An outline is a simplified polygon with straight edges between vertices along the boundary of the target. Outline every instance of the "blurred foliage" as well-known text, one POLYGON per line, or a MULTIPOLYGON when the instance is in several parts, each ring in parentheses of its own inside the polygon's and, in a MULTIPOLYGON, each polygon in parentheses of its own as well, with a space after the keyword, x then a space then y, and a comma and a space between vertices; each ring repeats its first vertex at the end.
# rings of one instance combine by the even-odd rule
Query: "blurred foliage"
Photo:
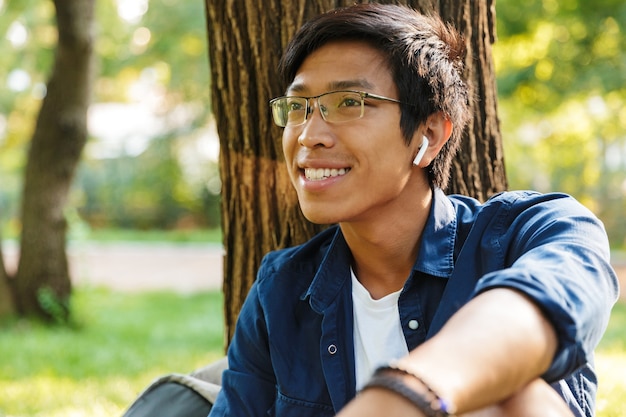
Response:
POLYGON ((623 0, 600 0, 592 2, 581 0, 532 0, 521 3, 514 0, 497 0, 498 41, 494 49, 499 91, 499 111, 505 147, 507 174, 512 188, 529 188, 544 191, 563 191, 575 196, 596 213, 606 224, 612 243, 616 246, 625 246, 626 220, 623 215, 626 205, 626 6, 623 0))
MULTIPOLYGON (((94 77, 93 105, 90 111, 90 136, 72 195, 72 206, 89 226, 145 229, 213 227, 219 226, 219 178, 216 157, 207 153, 207 142, 212 133, 209 100, 209 70, 203 3, 171 0, 101 0, 96 3, 96 73, 94 77)), ((0 27, 2 50, 7 52, 0 63, 0 78, 7 88, 0 89, 0 215, 15 235, 19 230, 17 215, 21 189, 21 172, 41 101, 45 94, 45 84, 51 69, 57 34, 55 25, 53 3, 30 0, 6 3, 0 0, 0 27)))
MULTIPOLYGON (((72 204, 83 220, 93 227, 169 228, 219 225, 219 177, 215 158, 206 160, 203 147, 210 128, 209 68, 203 3, 177 0, 101 0, 97 2, 96 50, 97 68, 94 89, 93 122, 101 121, 93 130, 76 183, 72 204), (107 104, 116 104, 117 112, 107 111, 107 104)), ((626 4, 621 0, 531 0, 521 3, 514 0, 496 1, 498 40, 494 48, 507 173, 512 188, 529 188, 544 191, 564 191, 577 197, 604 220, 614 245, 623 247, 626 233, 626 105, 626 35, 626 4)), ((52 2, 0 0, 0 44, 4 52, 0 65, 0 78, 8 88, 0 89, 0 217, 18 229, 15 218, 25 154, 52 61, 56 34, 52 2)))
POLYGON ((156 225, 162 228, 209 227, 219 227, 219 200, 217 195, 210 193, 206 187, 195 187, 185 178, 178 159, 170 148, 174 139, 170 137, 152 138, 151 146, 138 156, 123 156, 119 158, 86 160, 82 174, 78 179, 77 190, 75 197, 82 219, 88 219, 90 226, 97 228, 116 226, 121 228, 138 229, 151 229, 156 225))

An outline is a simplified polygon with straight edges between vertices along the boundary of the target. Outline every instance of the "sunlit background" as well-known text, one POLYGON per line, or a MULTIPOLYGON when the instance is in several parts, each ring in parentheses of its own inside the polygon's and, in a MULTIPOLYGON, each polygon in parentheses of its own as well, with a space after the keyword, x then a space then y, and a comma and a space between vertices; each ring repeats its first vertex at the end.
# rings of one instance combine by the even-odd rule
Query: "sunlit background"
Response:
MULTIPOLYGON (((71 239, 96 230, 200 230, 204 236, 220 226, 219 202, 221 185, 218 172, 219 145, 211 112, 209 64, 203 1, 175 0, 98 0, 96 15, 96 72, 89 118, 89 138, 67 208, 71 239)), ((614 250, 625 254, 626 218, 626 3, 622 0, 497 0, 498 40, 493 50, 498 77, 499 109, 510 188, 569 192, 593 210, 606 224, 614 250)), ((76 296, 77 316, 87 324, 81 332, 51 330, 21 324, 8 333, 5 350, 0 389, 12 407, 32 410, 19 415, 67 416, 72 415, 110 416, 120 414, 151 379, 168 371, 197 367, 222 354, 221 292, 180 298, 173 294, 130 296, 82 287, 76 296)), ((3 238, 19 239, 19 203, 26 155, 52 63, 56 34, 52 1, 0 0, 0 228, 3 238)), ((604 339, 596 361, 601 383, 597 407, 599 417, 626 416, 624 401, 626 359, 623 333, 626 317, 622 302, 614 312, 612 329, 604 339)))
MULTIPOLYGON (((209 96, 210 82, 203 3, 171 0, 153 1, 99 0, 96 4, 96 78, 88 120, 89 138, 77 176, 68 213, 72 230, 84 230, 85 226, 92 228, 131 228, 142 229, 219 228, 219 201, 220 183, 217 165, 219 146, 211 113, 209 96)), ((0 90, 0 214, 7 236, 19 235, 18 207, 21 189, 21 175, 36 116, 45 93, 56 37, 53 2, 29 1, 5 3, 0 0, 0 28, 3 56, 0 65, 0 81, 5 85, 0 90)))
POLYGON ((501 127, 504 139, 507 173, 512 188, 530 188, 542 191, 564 191, 575 196, 602 218, 606 225, 613 245, 617 248, 624 248, 626 231, 626 105, 626 3, 621 0, 603 0, 591 2, 580 0, 539 0, 520 2, 512 0, 497 0, 498 41, 494 51, 498 80, 501 127))
MULTIPOLYGON (((97 73, 89 119, 90 138, 75 183, 68 215, 73 224, 94 228, 174 229, 173 228, 218 228, 220 183, 217 166, 219 148, 210 106, 210 79, 203 3, 177 0, 98 0, 96 34, 97 73)), ((580 0, 497 0, 498 40, 493 51, 498 75, 500 125, 504 137, 506 166, 511 188, 529 188, 544 191, 564 191, 577 197, 604 220, 615 248, 625 246, 626 220, 623 214, 626 207, 626 42, 626 4, 621 0, 584 1, 580 0)), ((19 223, 16 216, 26 151, 50 69, 55 36, 52 2, 33 1, 9 2, 0 0, 0 28, 3 56, 0 62, 0 115, 0 214, 6 235, 18 235, 19 223)))

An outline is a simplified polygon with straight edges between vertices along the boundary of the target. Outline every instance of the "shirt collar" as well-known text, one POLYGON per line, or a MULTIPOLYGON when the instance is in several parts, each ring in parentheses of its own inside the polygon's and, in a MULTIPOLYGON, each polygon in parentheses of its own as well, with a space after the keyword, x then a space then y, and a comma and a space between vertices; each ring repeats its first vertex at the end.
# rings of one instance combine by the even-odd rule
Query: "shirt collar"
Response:
POLYGON ((330 244, 310 285, 307 290, 301 297, 303 300, 310 297, 310 303, 312 308, 320 314, 333 302, 341 288, 349 282, 350 278, 350 269, 352 256, 339 226, 334 226, 336 230, 330 244))
POLYGON ((422 272, 438 277, 448 278, 452 273, 454 266, 454 251, 456 238, 457 222, 456 212, 452 203, 442 190, 436 188, 433 192, 433 199, 430 214, 423 232, 419 253, 413 269, 422 272))
MULTIPOLYGON (((457 222, 454 206, 441 189, 434 189, 433 194, 433 199, 429 216, 422 235, 422 240, 417 258, 412 269, 438 277, 447 278, 452 274, 454 262, 454 252, 457 222)), ((339 227, 335 225, 336 230, 311 284, 301 298, 303 300, 310 297, 310 302, 313 309, 321 313, 328 307, 337 296, 342 287, 350 282, 350 266, 352 257, 348 246, 339 227)))

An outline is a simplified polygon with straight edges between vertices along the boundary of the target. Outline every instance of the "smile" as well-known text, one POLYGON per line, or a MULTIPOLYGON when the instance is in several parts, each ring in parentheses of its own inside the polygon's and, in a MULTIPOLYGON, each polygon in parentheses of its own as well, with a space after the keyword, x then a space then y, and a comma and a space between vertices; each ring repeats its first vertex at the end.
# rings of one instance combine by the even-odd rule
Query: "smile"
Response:
POLYGON ((322 180, 333 177, 342 176, 346 174, 350 169, 342 168, 338 169, 332 168, 304 168, 304 174, 307 180, 313 181, 317 181, 322 180))

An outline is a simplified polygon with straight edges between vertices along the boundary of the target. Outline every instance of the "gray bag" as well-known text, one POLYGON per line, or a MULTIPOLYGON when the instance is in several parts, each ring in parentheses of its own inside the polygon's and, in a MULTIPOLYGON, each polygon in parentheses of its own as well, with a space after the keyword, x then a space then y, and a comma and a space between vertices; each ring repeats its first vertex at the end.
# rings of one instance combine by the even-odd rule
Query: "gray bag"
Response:
POLYGON ((124 414, 123 417, 207 417, 220 389, 221 373, 228 366, 225 358, 217 362, 193 372, 188 375, 175 373, 166 375, 157 379, 144 390, 124 414))

